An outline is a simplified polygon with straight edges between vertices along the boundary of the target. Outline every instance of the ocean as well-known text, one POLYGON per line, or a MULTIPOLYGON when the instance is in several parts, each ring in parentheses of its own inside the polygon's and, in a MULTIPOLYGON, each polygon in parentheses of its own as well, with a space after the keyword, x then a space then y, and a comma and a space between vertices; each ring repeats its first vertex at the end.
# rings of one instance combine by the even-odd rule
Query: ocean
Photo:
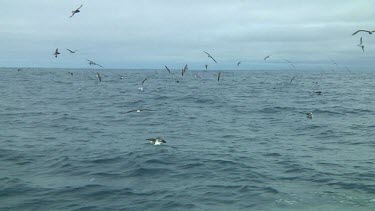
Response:
POLYGON ((316 71, 292 72, 287 70, 263 71, 222 71, 220 82, 216 79, 217 70, 199 71, 188 70, 183 79, 178 71, 171 74, 164 70, 49 69, 25 68, 20 71, 10 68, 1 68, 0 84, 0 210, 357 210, 375 210, 375 72, 346 71, 324 72, 316 71), (168 143, 157 146, 151 144, 145 139, 161 137, 168 143), (307 112, 313 112, 313 119, 306 118, 307 112), (103 81, 98 81, 96 72, 100 72, 103 81), (146 109, 140 112, 127 112, 138 109, 146 109), (295 73, 297 78, 290 82, 295 73))

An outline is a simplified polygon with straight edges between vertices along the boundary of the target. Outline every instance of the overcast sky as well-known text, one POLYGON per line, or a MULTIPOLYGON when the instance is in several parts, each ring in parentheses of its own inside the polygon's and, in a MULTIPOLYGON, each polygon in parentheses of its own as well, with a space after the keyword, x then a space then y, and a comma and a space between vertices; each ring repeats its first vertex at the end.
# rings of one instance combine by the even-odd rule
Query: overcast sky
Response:
POLYGON ((262 69, 285 68, 286 64, 282 59, 287 59, 295 63, 297 68, 306 69, 332 65, 331 60, 354 69, 371 68, 375 63, 375 35, 364 34, 350 35, 358 29, 368 29, 375 30, 375 0, 369 0, 229 0, 124 0, 114 1, 92 0, 0 0, 0 67, 35 67, 86 68, 90 66, 84 59, 91 59, 107 68, 150 68, 159 69, 167 65, 174 69, 178 69, 188 63, 192 69, 202 69, 206 63, 212 69, 236 69, 237 61, 244 61, 239 68, 246 69, 262 69), (357 45, 362 35, 365 48, 365 54, 357 45), (218 61, 217 65, 202 52, 208 51, 218 61), (82 4, 81 12, 70 18, 71 12, 82 4), (53 52, 57 47, 61 53, 58 58, 53 57, 53 52), (71 54, 64 49, 78 50, 77 54, 71 54), (264 63, 263 58, 268 55, 273 55, 264 63))

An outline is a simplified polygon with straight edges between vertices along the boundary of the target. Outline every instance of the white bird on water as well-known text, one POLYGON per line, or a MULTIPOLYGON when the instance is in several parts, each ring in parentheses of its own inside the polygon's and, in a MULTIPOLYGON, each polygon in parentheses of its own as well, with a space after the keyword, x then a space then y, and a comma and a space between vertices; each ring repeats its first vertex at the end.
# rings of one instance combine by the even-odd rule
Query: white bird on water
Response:
POLYGON ((156 145, 161 145, 162 143, 166 143, 166 141, 159 137, 155 138, 150 138, 145 140, 149 140, 151 144, 156 145))
POLYGON ((307 118, 312 119, 313 117, 313 113, 312 112, 308 112, 307 114, 306 112, 307 118))

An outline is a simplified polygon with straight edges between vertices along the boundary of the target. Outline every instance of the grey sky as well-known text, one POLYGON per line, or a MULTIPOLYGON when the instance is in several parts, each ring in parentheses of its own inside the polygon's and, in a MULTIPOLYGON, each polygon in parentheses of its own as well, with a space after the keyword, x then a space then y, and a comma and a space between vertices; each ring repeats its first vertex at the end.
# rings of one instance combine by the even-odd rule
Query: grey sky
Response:
POLYGON ((358 29, 375 29, 374 0, 316 0, 312 1, 294 0, 181 0, 177 1, 167 0, 129 0, 114 1, 92 0, 81 1, 29 0, 0 0, 1 11, 0 16, 0 67, 58 67, 81 68, 89 67, 85 60, 87 58, 98 62, 107 68, 161 68, 165 65, 175 68, 180 68, 187 63, 193 68, 203 69, 205 64, 214 69, 234 69, 238 61, 243 60, 242 69, 267 69, 286 67, 281 58, 286 58, 294 62, 298 68, 311 68, 318 65, 330 65, 330 58, 342 65, 346 65, 352 68, 371 68, 375 63, 375 35, 364 34, 350 35, 358 29), (82 12, 69 19, 71 11, 83 3, 82 12), (366 51, 364 54, 357 45, 362 35, 366 51), (208 52, 220 62, 215 65, 202 51, 208 52), (57 59, 52 56, 55 48, 59 48, 61 54, 57 59), (273 55, 268 62, 264 62, 263 58, 269 54, 273 55), (66 49, 78 50, 77 54, 69 54, 66 49))

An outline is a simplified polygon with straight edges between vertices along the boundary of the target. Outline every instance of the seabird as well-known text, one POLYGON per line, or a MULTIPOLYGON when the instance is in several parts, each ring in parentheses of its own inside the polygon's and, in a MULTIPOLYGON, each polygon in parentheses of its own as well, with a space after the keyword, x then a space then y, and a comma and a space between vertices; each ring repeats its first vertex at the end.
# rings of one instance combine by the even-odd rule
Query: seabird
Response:
POLYGON ((147 76, 141 83, 142 86, 144 83, 150 76, 147 76))
POLYGON ((171 73, 170 69, 166 66, 165 67, 169 73, 171 73))
POLYGON ((221 72, 219 72, 217 78, 218 81, 220 81, 221 72))
POLYGON ((188 65, 186 64, 184 68, 182 70, 182 75, 183 77, 185 73, 188 69, 188 65))
POLYGON ((216 64, 217 62, 210 54, 205 51, 202 51, 207 54, 208 57, 212 59, 216 64))
POLYGON ((312 112, 308 112, 307 114, 306 112, 307 118, 312 119, 313 117, 313 116, 312 112))
POLYGON ((18 72, 22 70, 24 68, 18 68, 17 70, 18 72))
POLYGON ((53 55, 57 58, 57 57, 60 53, 59 54, 58 49, 57 47, 53 55))
POLYGON ((358 33, 361 32, 366 32, 370 34, 373 34, 371 33, 375 32, 375 30, 371 31, 367 30, 359 30, 355 32, 351 35, 353 36, 358 33))
POLYGON ((74 51, 69 49, 65 49, 71 53, 76 53, 77 51, 78 50, 74 50, 74 51))
POLYGON ((205 65, 205 69, 207 70, 208 69, 208 65, 206 63, 205 65))
POLYGON ((241 63, 241 62, 240 60, 237 64, 238 67, 241 63))
POLYGON ((361 36, 360 41, 360 42, 357 46, 362 48, 363 53, 364 52, 364 48, 365 46, 363 44, 363 40, 361 36))
POLYGON ((287 62, 293 67, 296 71, 296 69, 293 63, 286 59, 283 60, 287 62))
POLYGON ((315 91, 314 93, 318 95, 321 95, 322 93, 322 91, 315 91))
POLYGON ((290 84, 296 77, 295 75, 290 81, 290 84))
POLYGON ((97 72, 97 76, 99 80, 100 83, 102 81, 101 76, 99 73, 100 72, 97 72))
POLYGON ((75 14, 80 12, 80 10, 78 9, 82 8, 83 5, 81 5, 81 6, 77 8, 77 9, 72 11, 72 16, 71 14, 70 18, 74 16, 75 14))
POLYGON ((139 113, 143 111, 153 111, 155 110, 147 109, 133 109, 135 110, 131 110, 124 113, 130 113, 135 112, 139 113))
POLYGON ((271 55, 269 55, 265 57, 264 60, 268 59, 268 57, 269 59, 271 55))
POLYGON ((162 143, 166 143, 166 141, 159 137, 155 138, 150 138, 145 140, 149 140, 151 144, 157 145, 161 145, 162 143))
POLYGON ((69 73, 72 77, 73 76, 73 72, 68 72, 68 75, 69 73))
POLYGON ((103 68, 103 66, 102 66, 99 64, 98 64, 91 60, 87 59, 85 60, 89 61, 89 65, 95 65, 103 68))
POLYGON ((345 65, 346 70, 350 73, 351 73, 350 69, 346 66, 345 65))

